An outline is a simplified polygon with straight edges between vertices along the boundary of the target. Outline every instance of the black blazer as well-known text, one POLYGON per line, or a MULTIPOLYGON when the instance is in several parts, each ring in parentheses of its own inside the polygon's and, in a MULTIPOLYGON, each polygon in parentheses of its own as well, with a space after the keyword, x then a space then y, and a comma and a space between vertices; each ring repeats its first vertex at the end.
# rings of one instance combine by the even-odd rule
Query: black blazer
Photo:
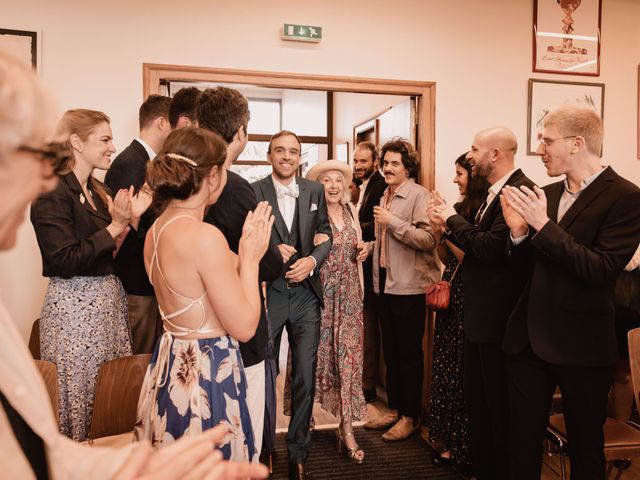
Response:
POLYGON ((105 182, 113 192, 123 188, 128 189, 132 184, 137 192, 144 183, 145 179, 146 164, 150 159, 146 150, 140 142, 134 139, 129 146, 116 156, 105 176, 105 182))
POLYGON ((609 166, 583 191, 558 223, 557 218, 559 202, 564 189, 564 181, 557 182, 544 187, 547 198, 547 211, 550 221, 537 233, 533 232, 529 248, 533 253, 533 266, 528 287, 510 318, 504 341, 505 352, 516 355, 529 343, 539 357, 551 363, 579 366, 605 366, 614 364, 618 357, 615 323, 614 287, 616 278, 631 258, 640 242, 640 189, 614 172, 609 166))
POLYGON ((30 217, 34 228, 43 263, 43 276, 70 278, 74 276, 97 276, 115 274, 112 254, 116 243, 106 228, 112 222, 107 207, 97 194, 92 195, 98 210, 94 210, 85 198, 74 172, 61 176, 55 190, 40 197, 32 204, 30 217))
MULTIPOLYGON (((299 194, 297 202, 300 242, 300 257, 313 256, 317 264, 313 275, 304 280, 305 284, 312 289, 323 306, 323 298, 319 273, 319 269, 331 250, 332 240, 332 233, 327 211, 324 194, 324 187, 319 183, 310 181, 300 177, 296 177, 296 181, 299 187, 299 194), (329 240, 317 246, 312 243, 315 233, 323 233, 329 235, 329 240)), ((272 231, 272 242, 278 244, 285 243, 286 224, 279 210, 275 189, 271 174, 265 178, 251 184, 254 190, 258 201, 267 200, 272 207, 275 219, 272 231)), ((277 288, 272 284, 269 288, 277 288)))
MULTIPOLYGON (((121 280, 126 293, 133 295, 148 296, 154 296, 155 293, 146 273, 143 254, 146 232, 153 222, 150 212, 146 212, 141 219, 138 231, 128 235, 120 248, 115 261, 116 273, 121 280)), ((116 192, 120 189, 127 189, 133 184, 136 193, 144 183, 145 179, 146 166, 150 159, 146 150, 138 140, 134 140, 113 161, 105 177, 105 182, 112 192, 116 192)))
MULTIPOLYGON (((232 171, 227 171, 227 181, 216 203, 210 207, 205 216, 204 221, 214 225, 221 230, 233 252, 238 253, 239 240, 242 234, 242 228, 248 212, 254 210, 257 205, 256 196, 248 181, 232 171)), ((263 302, 261 302, 261 316, 254 337, 245 343, 240 343, 240 349, 244 364, 247 367, 258 363, 265 358, 268 329, 265 311, 263 302)), ((284 268, 283 258, 276 244, 272 241, 269 246, 259 265, 259 275, 260 281, 271 281, 281 276, 284 268)), ((262 299, 262 289, 260 291, 262 299)))
POLYGON ((370 177, 364 192, 361 192, 363 199, 358 215, 360 224, 362 231, 362 239, 366 242, 375 240, 375 223, 373 213, 373 207, 379 205, 380 199, 383 195, 387 187, 384 178, 377 169, 370 177))
MULTIPOLYGON (((520 295, 527 277, 526 272, 526 258, 519 262, 510 257, 509 229, 504 219, 499 199, 497 196, 486 209, 479 225, 475 226, 458 213, 448 219, 447 225, 450 230, 449 238, 466 253, 460 269, 463 275, 464 323, 465 336, 471 341, 477 343, 497 343, 502 342, 507 319, 520 295)), ((516 187, 523 185, 532 187, 533 183, 519 168, 511 175, 506 184, 516 187)))

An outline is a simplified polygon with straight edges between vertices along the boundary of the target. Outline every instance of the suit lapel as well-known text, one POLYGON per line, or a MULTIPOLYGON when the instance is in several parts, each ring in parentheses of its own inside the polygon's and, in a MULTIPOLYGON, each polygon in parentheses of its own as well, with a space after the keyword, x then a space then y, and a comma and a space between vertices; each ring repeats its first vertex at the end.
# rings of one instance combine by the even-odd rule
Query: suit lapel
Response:
POLYGON ((308 213, 310 209, 310 191, 307 187, 306 183, 300 178, 296 178, 299 188, 299 194, 297 201, 299 229, 301 245, 305 244, 303 240, 307 237, 306 236, 308 213))
POLYGON ((96 217, 106 222, 110 223, 111 219, 106 206, 102 202, 98 195, 92 197, 98 210, 94 210, 85 196, 81 186, 74 173, 71 172, 68 174, 62 177, 71 191, 78 200, 82 206, 92 217, 96 217))
MULTIPOLYGON (((566 230, 582 211, 586 207, 607 188, 616 175, 610 167, 607 167, 607 170, 603 172, 589 185, 581 192, 579 196, 566 212, 559 224, 562 228, 566 230)), ((556 209, 556 218, 557 216, 557 207, 556 209)))
POLYGON ((547 196, 547 214, 551 220, 557 223, 558 212, 560 199, 564 188, 564 182, 559 182, 549 186, 545 188, 545 192, 547 196))
MULTIPOLYGON (((501 192, 497 192, 499 193, 492 199, 491 204, 487 206, 485 211, 483 214, 478 226, 485 224, 485 222, 493 223, 495 218, 497 209, 500 207, 500 199, 499 197, 501 192)), ((508 185, 510 186, 516 184, 520 180, 523 175, 522 171, 518 168, 507 180, 504 185, 508 185)))
POLYGON ((286 237, 286 226, 278 205, 277 196, 271 175, 262 180, 261 190, 262 189, 264 195, 264 199, 271 205, 274 216, 274 226, 282 242, 286 237))

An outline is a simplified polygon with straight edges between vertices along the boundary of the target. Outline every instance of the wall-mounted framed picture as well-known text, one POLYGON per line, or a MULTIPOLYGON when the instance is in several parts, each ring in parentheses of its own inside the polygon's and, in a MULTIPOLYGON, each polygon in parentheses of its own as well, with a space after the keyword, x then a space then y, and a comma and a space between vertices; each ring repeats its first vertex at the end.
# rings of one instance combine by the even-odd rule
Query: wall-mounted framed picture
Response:
POLYGON ((600 70, 601 0, 534 0, 533 47, 533 72, 539 72, 599 76, 600 70))
POLYGON ((527 155, 534 155, 538 145, 537 140, 537 134, 542 127, 542 123, 546 115, 555 108, 568 103, 581 103, 592 108, 604 119, 604 83, 584 83, 535 79, 529 79, 528 91, 527 128, 528 135, 527 140, 527 155))
POLYGON ((22 61, 25 65, 29 65, 36 70, 40 69, 39 60, 39 51, 38 32, 32 31, 8 29, 0 28, 0 50, 13 56, 22 61))

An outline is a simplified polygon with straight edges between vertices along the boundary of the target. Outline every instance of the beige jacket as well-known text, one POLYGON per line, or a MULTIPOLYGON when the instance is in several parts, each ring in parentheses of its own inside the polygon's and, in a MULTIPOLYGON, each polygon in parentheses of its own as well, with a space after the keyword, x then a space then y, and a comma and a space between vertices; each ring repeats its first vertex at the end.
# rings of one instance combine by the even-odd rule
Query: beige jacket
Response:
MULTIPOLYGON (((59 433, 45 385, 33 361, 25 343, 0 300, 0 389, 8 401, 44 442, 48 460, 51 479, 107 479, 112 477, 129 454, 134 445, 119 449, 92 447, 76 443, 59 433)), ((31 479, 35 478, 28 461, 15 438, 4 409, 0 406, 0 478, 15 479, 31 479)))
MULTIPOLYGON (((415 183, 414 179, 410 179, 397 188, 388 210, 396 217, 387 226, 386 257, 387 261, 386 278, 384 289, 385 293, 399 295, 423 294, 426 285, 440 280, 440 270, 435 247, 436 243, 426 212, 430 194, 425 188, 415 183)), ((379 263, 381 236, 381 226, 376 222, 375 229, 376 237, 373 247, 373 284, 375 293, 379 293, 379 263)), ((384 195, 379 202, 382 207, 384 200, 384 195)))

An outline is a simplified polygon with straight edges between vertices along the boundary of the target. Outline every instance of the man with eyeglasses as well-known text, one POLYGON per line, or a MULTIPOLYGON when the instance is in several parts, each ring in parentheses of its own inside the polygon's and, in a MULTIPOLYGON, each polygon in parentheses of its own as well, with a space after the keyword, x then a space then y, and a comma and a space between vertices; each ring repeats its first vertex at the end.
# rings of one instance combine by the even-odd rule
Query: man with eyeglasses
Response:
POLYGON ((549 113, 544 120, 538 150, 548 174, 553 177, 565 175, 565 179, 540 189, 504 187, 501 201, 514 245, 513 257, 530 251, 533 262, 526 289, 509 320, 504 341, 510 382, 512 435, 511 479, 540 479, 542 446, 548 419, 548 410, 556 386, 560 387, 568 439, 572 478, 605 479, 605 466, 603 428, 606 418, 607 399, 618 354, 614 318, 614 282, 632 257, 640 240, 640 188, 615 173, 611 167, 602 165, 600 155, 603 136, 602 120, 593 109, 577 105, 567 105, 549 113))

